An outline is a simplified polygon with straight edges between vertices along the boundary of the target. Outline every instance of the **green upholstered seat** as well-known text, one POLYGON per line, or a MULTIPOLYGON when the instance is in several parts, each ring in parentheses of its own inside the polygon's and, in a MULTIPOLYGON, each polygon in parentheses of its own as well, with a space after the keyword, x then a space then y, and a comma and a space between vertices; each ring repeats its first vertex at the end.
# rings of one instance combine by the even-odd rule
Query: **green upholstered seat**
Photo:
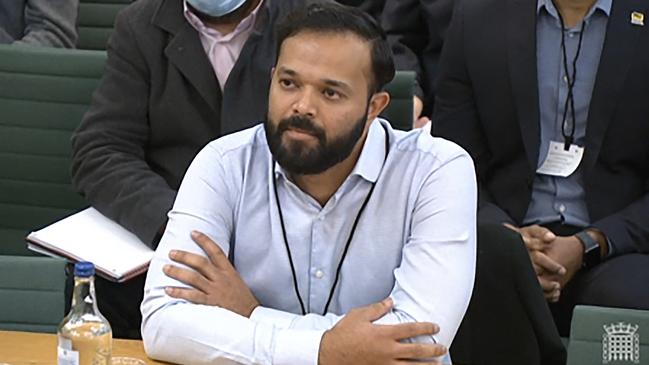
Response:
POLYGON ((81 49, 98 50, 105 50, 109 36, 112 32, 116 15, 125 7, 133 1, 131 0, 80 0, 79 8, 78 27, 79 38, 77 44, 77 48, 81 49))
POLYGON ((570 339, 568 347, 568 365, 585 365, 608 364, 612 365, 625 364, 649 364, 649 311, 613 308, 589 306, 575 306, 571 327, 570 339))
POLYGON ((0 45, 0 128, 0 255, 31 255, 25 247, 24 238, 29 231, 40 228, 64 217, 86 206, 85 201, 73 189, 70 181, 71 133, 78 125, 91 100, 91 94, 96 87, 103 71, 106 56, 104 51, 92 51, 0 45))
POLYGON ((390 94, 391 98, 390 105, 382 112, 381 116, 387 119, 395 129, 408 130, 412 129, 413 117, 413 100, 415 81, 415 71, 397 71, 394 78, 384 89, 390 94))
POLYGON ((0 256, 0 330, 12 330, 42 332, 55 332, 64 315, 65 261, 48 257, 18 256, 0 256))

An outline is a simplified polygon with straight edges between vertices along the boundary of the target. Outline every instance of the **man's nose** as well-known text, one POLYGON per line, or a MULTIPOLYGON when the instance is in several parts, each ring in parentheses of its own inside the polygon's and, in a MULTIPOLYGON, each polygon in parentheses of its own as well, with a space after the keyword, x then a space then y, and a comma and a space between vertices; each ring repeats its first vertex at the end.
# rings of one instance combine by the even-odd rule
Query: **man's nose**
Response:
POLYGON ((307 116, 312 118, 316 116, 317 106, 317 99, 316 91, 310 88, 304 88, 299 94, 293 105, 293 114, 307 116))

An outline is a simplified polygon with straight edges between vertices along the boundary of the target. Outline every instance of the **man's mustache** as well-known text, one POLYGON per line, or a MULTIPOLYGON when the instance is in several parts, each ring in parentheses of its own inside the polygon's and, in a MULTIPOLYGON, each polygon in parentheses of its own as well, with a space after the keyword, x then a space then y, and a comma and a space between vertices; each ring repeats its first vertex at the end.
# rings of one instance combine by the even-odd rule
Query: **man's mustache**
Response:
POLYGON ((277 128, 278 134, 281 134, 288 130, 293 129, 297 129, 306 133, 312 134, 314 136, 322 140, 325 136, 325 131, 315 125, 311 119, 303 116, 296 115, 288 118, 282 119, 279 124, 277 128))

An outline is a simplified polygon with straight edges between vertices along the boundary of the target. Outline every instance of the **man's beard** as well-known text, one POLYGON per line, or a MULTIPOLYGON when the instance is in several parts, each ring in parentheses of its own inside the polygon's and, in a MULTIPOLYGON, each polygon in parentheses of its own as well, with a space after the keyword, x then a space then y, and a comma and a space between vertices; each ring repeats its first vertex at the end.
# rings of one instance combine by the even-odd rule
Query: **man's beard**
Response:
POLYGON ((276 127, 268 119, 264 124, 266 136, 269 148, 274 158, 284 169, 293 174, 305 175, 318 174, 325 171, 344 160, 350 155, 363 133, 367 118, 367 108, 364 116, 355 121, 351 131, 330 141, 327 140, 325 131, 314 124, 309 118, 302 116, 294 116, 280 120, 276 127), (305 133, 309 133, 317 139, 317 145, 312 147, 305 143, 298 141, 289 141, 282 143, 282 134, 290 129, 297 129, 305 133))

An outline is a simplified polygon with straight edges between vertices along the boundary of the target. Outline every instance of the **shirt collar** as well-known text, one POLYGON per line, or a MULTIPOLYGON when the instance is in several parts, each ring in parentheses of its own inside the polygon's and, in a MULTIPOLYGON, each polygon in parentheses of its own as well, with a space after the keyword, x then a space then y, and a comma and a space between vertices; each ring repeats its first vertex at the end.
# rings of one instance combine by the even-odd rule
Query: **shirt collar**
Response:
POLYGON ((376 119, 371 124, 368 131, 367 137, 358 160, 350 175, 356 175, 361 177, 368 181, 373 183, 377 180, 385 161, 386 147, 385 139, 388 137, 382 126, 380 120, 376 119))
MULTIPOLYGON (((354 168, 350 174, 350 176, 356 175, 361 177, 369 182, 375 183, 377 181, 382 168, 385 162, 386 146, 385 139, 387 138, 387 134, 381 125, 381 121, 377 118, 370 125, 366 139, 358 160, 354 168)), ((277 162, 274 167, 275 177, 282 176, 287 180, 289 175, 277 162)))
POLYGON ((261 0, 257 6, 247 17, 243 19, 231 33, 224 35, 216 30, 205 25, 205 23, 196 16, 189 8, 186 0, 183 0, 183 13, 185 18, 192 27, 200 33, 210 35, 226 42, 234 38, 241 33, 249 29, 255 25, 258 13, 265 0, 261 0))
MULTIPOLYGON (((600 10, 605 13, 607 17, 610 16, 612 5, 612 0, 597 0, 596 2, 585 16, 586 21, 590 20, 589 19, 596 10, 600 10)), ((552 16, 558 20, 558 12, 552 0, 537 0, 537 14, 540 14, 542 9, 545 8, 548 13, 552 16)))

